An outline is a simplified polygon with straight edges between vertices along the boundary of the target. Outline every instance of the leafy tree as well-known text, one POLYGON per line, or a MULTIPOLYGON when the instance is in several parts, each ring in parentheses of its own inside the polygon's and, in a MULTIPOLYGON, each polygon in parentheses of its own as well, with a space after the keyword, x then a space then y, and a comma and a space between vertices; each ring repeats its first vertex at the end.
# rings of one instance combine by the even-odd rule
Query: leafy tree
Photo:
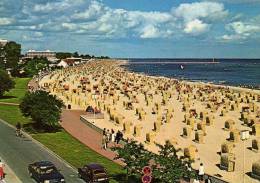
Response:
POLYGON ((57 129, 59 126, 58 120, 59 121, 63 105, 63 102, 53 95, 50 95, 48 92, 40 90, 32 93, 27 93, 23 99, 20 105, 20 108, 24 116, 30 116, 37 125, 37 127, 49 130, 53 130, 57 129))
POLYGON ((72 56, 78 58, 76 57, 80 57, 79 56, 78 52, 74 52, 72 56))
POLYGON ((6 68, 10 68, 12 69, 11 72, 13 76, 17 76, 19 73, 19 71, 18 64, 21 52, 21 45, 16 43, 17 42, 10 41, 12 42, 8 42, 4 47, 4 49, 6 60, 6 68))
POLYGON ((35 75, 41 70, 42 70, 47 67, 48 67, 49 63, 50 62, 46 59, 48 58, 33 58, 33 59, 28 61, 23 65, 23 69, 24 69, 26 75, 31 77, 35 75))
POLYGON ((156 166, 153 170, 153 176, 161 182, 175 183, 180 182, 180 179, 185 177, 192 178, 195 176, 195 173, 192 169, 188 170, 188 167, 190 167, 190 162, 179 159, 177 153, 180 149, 177 149, 167 141, 165 145, 161 145, 157 144, 157 145, 160 149, 159 154, 155 156, 155 162, 156 166))
POLYGON ((192 178, 195 176, 195 172, 192 169, 188 170, 188 167, 190 167, 190 162, 182 160, 178 158, 177 153, 180 149, 176 149, 168 142, 164 145, 156 144, 160 149, 159 154, 155 154, 150 152, 146 150, 142 144, 139 144, 135 141, 131 140, 127 140, 127 143, 122 147, 115 147, 111 150, 117 151, 117 155, 116 159, 121 159, 125 164, 125 168, 127 171, 127 175, 134 175, 140 177, 142 174, 142 168, 147 165, 151 166, 153 179, 154 182, 171 183, 179 182, 181 178, 192 178))
POLYGON ((138 141, 131 140, 127 140, 127 143, 122 147, 115 147, 111 149, 118 152, 116 153, 118 154, 115 159, 120 159, 125 163, 125 167, 124 167, 127 171, 127 176, 131 175, 135 175, 140 176, 142 171, 143 166, 147 166, 151 158, 151 152, 145 150, 143 144, 139 143, 136 142, 138 141))
POLYGON ((72 53, 66 52, 57 52, 56 54, 56 58, 60 59, 64 59, 72 56, 72 53))
POLYGON ((8 91, 13 88, 14 88, 14 84, 15 84, 14 82, 5 71, 0 69, 0 97, 2 97, 4 93, 4 92, 8 91))

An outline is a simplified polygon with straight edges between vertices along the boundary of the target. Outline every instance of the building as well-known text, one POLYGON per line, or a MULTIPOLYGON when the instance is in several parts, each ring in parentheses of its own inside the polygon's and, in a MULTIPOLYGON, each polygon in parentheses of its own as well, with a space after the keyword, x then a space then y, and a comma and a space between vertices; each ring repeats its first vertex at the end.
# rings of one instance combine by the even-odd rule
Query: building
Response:
POLYGON ((52 51, 48 50, 44 51, 40 51, 30 50, 26 52, 26 57, 28 58, 32 58, 39 57, 37 58, 44 57, 48 59, 48 60, 52 58, 56 58, 56 53, 52 51))
POLYGON ((0 39, 0 46, 2 47, 6 45, 9 41, 8 40, 0 39))

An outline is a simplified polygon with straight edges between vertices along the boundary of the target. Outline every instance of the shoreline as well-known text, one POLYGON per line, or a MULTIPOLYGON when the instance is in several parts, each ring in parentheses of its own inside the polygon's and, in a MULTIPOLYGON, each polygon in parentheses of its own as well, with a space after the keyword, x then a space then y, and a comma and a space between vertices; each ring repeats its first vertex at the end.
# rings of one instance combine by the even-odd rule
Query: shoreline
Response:
MULTIPOLYGON (((127 68, 125 67, 121 67, 129 72, 133 73, 140 74, 152 77, 157 77, 161 78, 162 77, 164 78, 177 80, 181 82, 194 83, 199 83, 203 84, 208 85, 219 87, 226 87, 235 89, 239 90, 242 89, 246 89, 255 91, 260 94, 260 87, 254 87, 250 88, 249 86, 241 87, 243 86, 228 85, 215 83, 211 81, 207 82, 206 82, 199 80, 194 81, 193 79, 183 79, 176 77, 165 76, 155 75, 150 75, 146 73, 142 72, 139 72, 131 71, 127 68)), ((122 62, 122 65, 121 63, 118 65, 122 66, 126 66, 132 64, 137 64, 135 63, 130 63, 129 60, 117 60, 115 59, 114 61, 122 62)), ((165 64, 162 62, 149 62, 152 64, 165 64)), ((213 64, 217 64, 220 62, 213 62, 215 63, 210 62, 213 64)), ((145 62, 140 62, 140 64, 145 64, 145 62)), ((110 60, 113 61, 113 59, 110 60)), ((138 61, 137 65, 139 63, 138 61)), ((174 63, 176 63, 175 61, 174 63)), ((167 62, 166 64, 168 64, 167 62)))

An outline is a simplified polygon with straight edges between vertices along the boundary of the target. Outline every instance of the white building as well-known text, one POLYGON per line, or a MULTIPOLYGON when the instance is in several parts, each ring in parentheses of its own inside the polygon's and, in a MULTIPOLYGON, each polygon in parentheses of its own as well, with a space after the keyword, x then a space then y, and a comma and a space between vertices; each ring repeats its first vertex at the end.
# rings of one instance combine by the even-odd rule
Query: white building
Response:
POLYGON ((41 58, 39 57, 44 57, 48 59, 51 59, 56 58, 56 53, 52 51, 49 50, 43 51, 30 50, 26 52, 26 57, 28 58, 32 58, 36 57, 41 58))
POLYGON ((5 46, 9 41, 4 39, 0 39, 0 46, 5 46))

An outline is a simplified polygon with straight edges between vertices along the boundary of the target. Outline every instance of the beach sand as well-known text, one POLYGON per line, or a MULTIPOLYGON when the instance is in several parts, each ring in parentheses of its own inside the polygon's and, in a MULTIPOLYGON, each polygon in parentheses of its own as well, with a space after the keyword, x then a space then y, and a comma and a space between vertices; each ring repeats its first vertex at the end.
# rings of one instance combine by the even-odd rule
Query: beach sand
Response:
POLYGON ((124 138, 132 138, 144 144, 147 149, 157 154, 158 148, 154 143, 164 144, 166 140, 170 140, 176 147, 182 149, 178 156, 184 156, 184 149, 193 146, 198 150, 195 153, 193 167, 198 168, 199 164, 203 163, 205 168, 205 172, 211 175, 221 174, 221 179, 232 182, 258 182, 246 173, 251 172, 253 163, 260 159, 260 152, 255 152, 249 149, 252 147, 252 139, 259 139, 259 133, 252 135, 244 141, 240 140, 240 132, 243 130, 252 131, 252 126, 244 125, 244 122, 240 119, 242 109, 249 112, 244 113, 247 119, 254 121, 255 125, 259 125, 260 91, 256 90, 234 87, 221 86, 196 82, 180 81, 173 79, 162 77, 154 77, 130 72, 121 67, 125 62, 114 60, 105 61, 99 60, 95 60, 85 64, 56 71, 42 78, 39 84, 41 87, 62 99, 67 106, 71 105, 72 109, 81 109, 85 110, 87 106, 91 106, 99 108, 104 115, 104 119, 87 119, 102 130, 104 128, 124 131, 124 138), (224 143, 231 143, 233 147, 231 153, 235 158, 230 160, 235 162, 235 172, 230 172, 219 169, 221 145, 224 143), (224 130, 226 121, 234 120, 230 130, 224 130), (235 133, 235 142, 231 142, 229 139, 231 131, 235 133), (188 132, 188 137, 183 137, 183 130, 185 127, 188 132), (151 142, 147 142, 147 136, 150 137, 151 142), (195 139, 195 133, 197 135, 199 143, 195 139), (194 112, 197 112, 197 117, 193 116, 194 112), (182 110, 185 105, 186 111, 182 110), (134 129, 136 129, 136 133, 134 136, 134 129), (200 112, 203 116, 200 119, 200 112), (223 110, 224 116, 221 115, 223 110))

